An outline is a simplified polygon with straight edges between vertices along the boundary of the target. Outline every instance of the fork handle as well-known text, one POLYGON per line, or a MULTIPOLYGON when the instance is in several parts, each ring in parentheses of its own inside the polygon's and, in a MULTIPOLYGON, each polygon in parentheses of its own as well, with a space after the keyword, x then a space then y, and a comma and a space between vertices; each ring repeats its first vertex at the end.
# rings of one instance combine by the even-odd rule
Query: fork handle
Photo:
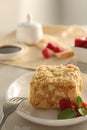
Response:
POLYGON ((4 116, 0 124, 0 130, 1 130, 4 123, 8 116, 4 116))

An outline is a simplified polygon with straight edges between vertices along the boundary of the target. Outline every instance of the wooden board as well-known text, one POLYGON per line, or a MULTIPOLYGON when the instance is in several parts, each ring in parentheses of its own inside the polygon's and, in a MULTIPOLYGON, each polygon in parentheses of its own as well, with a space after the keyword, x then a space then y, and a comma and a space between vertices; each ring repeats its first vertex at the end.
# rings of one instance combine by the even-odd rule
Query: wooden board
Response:
POLYGON ((71 49, 71 45, 73 44, 75 38, 78 37, 82 37, 86 36, 86 33, 80 26, 74 25, 70 26, 43 26, 44 37, 43 37, 42 41, 41 41, 34 46, 29 46, 28 44, 24 43, 18 43, 17 39, 16 38, 16 31, 14 31, 5 36, 0 38, 0 42, 3 43, 8 43, 13 44, 15 43, 20 44, 24 46, 26 48, 24 53, 16 58, 17 59, 7 60, 0 60, 0 62, 6 64, 19 67, 27 69, 30 69, 35 70, 38 66, 43 64, 56 65, 62 63, 66 63, 70 58, 73 54, 71 49), (61 56, 63 55, 61 54, 57 56, 54 56, 48 59, 44 58, 42 54, 41 53, 41 49, 40 47, 42 47, 46 46, 48 42, 51 42, 55 44, 55 45, 59 45, 63 47, 70 52, 72 53, 68 53, 70 54, 65 56, 66 53, 64 52, 65 53, 64 56, 66 57, 62 58, 61 56), (37 47, 38 46, 39 44, 39 47, 37 47))

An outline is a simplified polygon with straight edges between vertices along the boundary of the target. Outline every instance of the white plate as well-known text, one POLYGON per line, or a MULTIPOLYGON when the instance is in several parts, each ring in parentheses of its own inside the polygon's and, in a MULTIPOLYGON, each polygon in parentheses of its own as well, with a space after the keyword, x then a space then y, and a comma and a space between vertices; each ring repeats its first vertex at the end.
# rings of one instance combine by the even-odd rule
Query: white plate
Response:
MULTIPOLYGON (((82 122, 87 120, 87 116, 83 117, 82 116, 80 117, 69 119, 59 120, 55 119, 57 118, 58 111, 56 110, 47 110, 35 109, 29 102, 29 83, 31 79, 32 75, 32 73, 30 73, 25 75, 21 77, 20 77, 15 81, 14 81, 8 89, 6 97, 6 100, 8 100, 13 97, 17 96, 22 97, 22 96, 24 97, 28 97, 28 99, 27 100, 22 102, 18 107, 16 112, 22 117, 26 119, 35 123, 51 126, 63 126, 75 124, 82 122)), ((83 90, 82 95, 85 101, 87 101, 87 76, 86 74, 82 74, 84 82, 84 86, 83 90)))

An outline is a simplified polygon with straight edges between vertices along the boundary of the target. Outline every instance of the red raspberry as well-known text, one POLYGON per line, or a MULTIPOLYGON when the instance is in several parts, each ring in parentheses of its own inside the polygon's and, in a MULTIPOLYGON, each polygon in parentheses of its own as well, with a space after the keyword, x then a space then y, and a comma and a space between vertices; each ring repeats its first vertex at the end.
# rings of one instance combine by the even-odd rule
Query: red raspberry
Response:
POLYGON ((48 48, 52 50, 54 50, 55 46, 51 43, 48 43, 47 45, 47 49, 48 48))
POLYGON ((61 49, 63 48, 61 48, 57 46, 54 48, 54 52, 57 53, 64 51, 61 49))
POLYGON ((78 38, 76 39, 75 40, 75 47, 79 47, 82 46, 83 42, 83 40, 78 38))
POLYGON ((83 102, 82 107, 83 108, 87 107, 87 103, 83 102))
POLYGON ((51 56, 51 54, 50 49, 46 48, 45 47, 42 51, 43 56, 46 58, 50 58, 51 56))
POLYGON ((78 107, 75 103, 71 103, 70 108, 72 108, 76 110, 77 111, 78 111, 78 107))
POLYGON ((83 48, 87 48, 87 43, 84 43, 82 46, 83 48))
POLYGON ((83 43, 87 43, 87 39, 83 39, 83 43))
POLYGON ((48 43, 47 48, 48 48, 55 52, 56 53, 62 52, 63 51, 61 47, 53 45, 52 43, 48 43))
POLYGON ((62 101, 61 99, 59 103, 60 109, 61 110, 65 110, 63 109, 70 108, 71 107, 71 103, 69 99, 62 99, 62 101))

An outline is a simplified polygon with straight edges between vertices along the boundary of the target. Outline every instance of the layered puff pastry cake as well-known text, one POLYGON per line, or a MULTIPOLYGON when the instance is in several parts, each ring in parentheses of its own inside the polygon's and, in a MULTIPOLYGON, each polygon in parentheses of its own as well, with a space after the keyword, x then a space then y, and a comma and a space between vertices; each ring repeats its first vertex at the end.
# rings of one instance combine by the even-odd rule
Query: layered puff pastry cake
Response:
POLYGON ((43 65, 38 67, 35 72, 30 83, 30 102, 33 106, 37 108, 50 109, 55 108, 59 108, 59 101, 64 98, 66 98, 70 99, 71 102, 76 102, 76 97, 81 95, 83 85, 83 81, 81 75, 81 73, 78 67, 74 65, 70 64, 69 64, 65 66, 62 65, 54 66, 43 65))

